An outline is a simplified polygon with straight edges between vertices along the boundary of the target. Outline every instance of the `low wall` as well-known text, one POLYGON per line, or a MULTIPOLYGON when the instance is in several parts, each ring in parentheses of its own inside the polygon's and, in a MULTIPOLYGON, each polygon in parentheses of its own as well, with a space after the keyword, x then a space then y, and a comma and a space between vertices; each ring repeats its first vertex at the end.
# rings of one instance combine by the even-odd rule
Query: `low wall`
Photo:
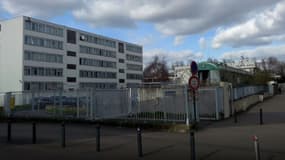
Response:
POLYGON ((250 107, 255 104, 259 102, 262 102, 263 100, 264 99, 270 97, 270 95, 266 93, 267 94, 261 95, 254 95, 242 98, 242 99, 234 101, 233 103, 233 107, 235 108, 237 112, 241 111, 245 111, 249 109, 249 107, 250 107))

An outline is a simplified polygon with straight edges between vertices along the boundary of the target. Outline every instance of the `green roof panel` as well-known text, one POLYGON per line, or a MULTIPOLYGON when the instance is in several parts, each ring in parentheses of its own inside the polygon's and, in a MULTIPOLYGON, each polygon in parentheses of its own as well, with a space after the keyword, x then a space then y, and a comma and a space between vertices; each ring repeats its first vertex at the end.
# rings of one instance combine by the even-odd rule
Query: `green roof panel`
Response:
POLYGON ((202 62, 198 64, 198 69, 202 71, 203 70, 218 70, 219 69, 218 66, 212 63, 206 62, 202 62))

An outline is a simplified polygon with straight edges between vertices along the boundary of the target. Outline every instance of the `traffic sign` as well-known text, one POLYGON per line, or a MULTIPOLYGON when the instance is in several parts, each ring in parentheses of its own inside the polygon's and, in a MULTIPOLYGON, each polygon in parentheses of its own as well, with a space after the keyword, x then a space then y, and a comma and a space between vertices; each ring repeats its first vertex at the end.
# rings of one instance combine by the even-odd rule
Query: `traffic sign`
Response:
POLYGON ((192 75, 193 75, 197 74, 198 70, 198 66, 196 62, 194 61, 192 61, 191 64, 191 71, 192 75))
POLYGON ((188 83, 189 87, 193 90, 197 90, 199 87, 199 80, 197 76, 191 76, 189 79, 188 83))

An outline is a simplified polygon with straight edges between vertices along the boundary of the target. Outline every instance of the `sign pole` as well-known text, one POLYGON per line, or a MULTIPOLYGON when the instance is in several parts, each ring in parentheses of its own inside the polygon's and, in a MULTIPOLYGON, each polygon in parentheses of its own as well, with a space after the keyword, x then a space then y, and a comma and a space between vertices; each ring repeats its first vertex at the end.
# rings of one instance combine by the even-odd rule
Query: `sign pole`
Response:
POLYGON ((196 124, 197 119, 196 115, 197 117, 196 110, 196 101, 195 90, 193 90, 193 101, 194 115, 194 124, 196 124))

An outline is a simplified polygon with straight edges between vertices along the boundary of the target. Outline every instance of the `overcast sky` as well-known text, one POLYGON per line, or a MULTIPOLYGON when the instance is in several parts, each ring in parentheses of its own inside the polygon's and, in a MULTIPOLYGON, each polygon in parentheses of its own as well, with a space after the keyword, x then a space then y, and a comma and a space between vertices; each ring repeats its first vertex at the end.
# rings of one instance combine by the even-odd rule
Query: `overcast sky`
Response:
POLYGON ((0 0, 0 19, 5 19, 21 15, 32 16, 38 18, 108 36, 143 45, 144 49, 144 60, 146 64, 153 55, 158 55, 165 56, 168 62, 193 59, 197 61, 207 60, 209 57, 219 59, 236 59, 242 56, 249 57, 262 58, 270 56, 275 56, 285 61, 285 0, 176 0, 73 0, 0 0))

